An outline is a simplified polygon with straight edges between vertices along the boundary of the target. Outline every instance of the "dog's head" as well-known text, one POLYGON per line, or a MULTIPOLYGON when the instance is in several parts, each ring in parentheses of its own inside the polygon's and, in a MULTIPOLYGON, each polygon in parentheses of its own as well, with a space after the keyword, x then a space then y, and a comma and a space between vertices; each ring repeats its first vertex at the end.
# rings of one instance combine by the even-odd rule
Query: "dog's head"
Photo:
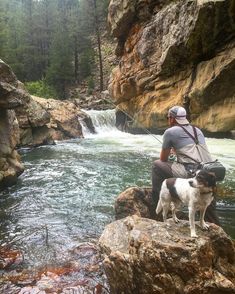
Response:
POLYGON ((190 186, 196 188, 209 188, 213 190, 216 188, 216 177, 214 173, 206 171, 207 170, 199 170, 198 172, 197 170, 195 177, 191 180, 189 182, 190 186))

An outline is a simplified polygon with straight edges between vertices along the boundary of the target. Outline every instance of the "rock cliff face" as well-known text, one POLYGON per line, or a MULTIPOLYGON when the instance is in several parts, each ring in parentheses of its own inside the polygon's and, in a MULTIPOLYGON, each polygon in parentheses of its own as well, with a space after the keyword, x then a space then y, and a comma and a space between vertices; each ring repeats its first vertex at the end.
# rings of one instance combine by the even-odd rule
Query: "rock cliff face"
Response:
POLYGON ((233 81, 235 77, 235 0, 219 1, 187 1, 183 0, 173 1, 134 0, 130 1, 122 0, 111 0, 109 8, 109 23, 113 37, 117 38, 118 42, 116 53, 120 58, 119 64, 113 71, 110 79, 109 88, 110 93, 117 105, 118 109, 122 109, 133 117, 132 129, 142 127, 161 130, 165 128, 167 122, 165 118, 168 108, 174 105, 183 105, 189 111, 191 122, 210 133, 229 132, 235 129, 235 85, 233 81))
POLYGON ((24 104, 24 100, 27 95, 24 91, 21 83, 19 83, 17 79, 8 66, 0 59, 0 187, 13 184, 16 180, 19 175, 23 172, 24 168, 20 160, 20 156, 15 149, 17 144, 19 143, 20 137, 19 125, 15 115, 14 109, 24 104))
POLYGON ((50 99, 46 99, 30 96, 24 88, 23 84, 19 82, 9 66, 0 59, 0 187, 11 185, 16 181, 18 176, 22 173, 24 169, 17 152, 15 148, 21 146, 33 147, 45 144, 53 144, 55 140, 61 140, 79 137, 83 137, 82 130, 81 121, 83 121, 91 131, 95 130, 88 115, 80 110, 79 106, 74 103, 67 101, 62 101, 50 99))

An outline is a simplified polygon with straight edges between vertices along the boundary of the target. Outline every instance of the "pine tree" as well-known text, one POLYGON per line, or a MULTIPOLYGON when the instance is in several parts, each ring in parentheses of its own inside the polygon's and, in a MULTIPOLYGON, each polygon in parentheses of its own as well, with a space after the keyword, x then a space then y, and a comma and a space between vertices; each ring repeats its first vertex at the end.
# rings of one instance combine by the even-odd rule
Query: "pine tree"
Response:
POLYGON ((30 81, 43 80, 46 76, 46 81, 56 89, 60 97, 64 98, 66 95, 66 87, 75 81, 80 83, 85 79, 90 81, 93 79, 92 74, 96 65, 95 60, 98 56, 99 64, 100 90, 103 90, 103 71, 101 45, 100 23, 103 25, 106 14, 108 0, 4 0, 0 0, 0 57, 11 66, 20 80, 25 81, 30 81), (97 44, 94 47, 94 38, 97 44))
POLYGON ((56 9, 57 8, 53 26, 53 35, 52 42, 50 48, 49 62, 49 66, 46 73, 46 79, 50 85, 53 85, 57 92, 60 98, 64 99, 66 96, 66 87, 69 82, 71 82, 73 76, 72 59, 72 52, 71 41, 68 29, 68 25, 67 16, 69 5, 69 1, 58 0, 56 9))
POLYGON ((1 0, 0 3, 0 57, 1 59, 4 54, 6 44, 7 36, 6 24, 7 24, 6 6, 6 0, 1 0))

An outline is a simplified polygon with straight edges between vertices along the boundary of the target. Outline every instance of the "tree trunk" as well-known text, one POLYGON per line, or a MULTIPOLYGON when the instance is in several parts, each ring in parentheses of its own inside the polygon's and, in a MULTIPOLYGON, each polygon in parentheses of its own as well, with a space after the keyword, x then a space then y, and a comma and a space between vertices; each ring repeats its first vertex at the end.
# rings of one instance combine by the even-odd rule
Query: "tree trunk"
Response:
POLYGON ((77 36, 75 36, 74 39, 74 77, 76 82, 80 81, 79 80, 78 75, 78 43, 77 36))
POLYGON ((95 22, 96 35, 97 39, 98 51, 99 61, 100 79, 100 91, 103 91, 104 87, 103 82, 103 68, 102 57, 101 46, 101 42, 99 26, 99 21, 98 17, 97 8, 96 0, 93 0, 94 4, 95 22))

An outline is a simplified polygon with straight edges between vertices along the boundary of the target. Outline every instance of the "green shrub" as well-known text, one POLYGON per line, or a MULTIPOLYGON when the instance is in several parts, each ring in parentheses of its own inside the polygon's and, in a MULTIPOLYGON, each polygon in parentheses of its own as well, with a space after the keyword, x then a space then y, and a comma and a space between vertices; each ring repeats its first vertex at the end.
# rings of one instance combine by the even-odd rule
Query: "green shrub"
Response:
POLYGON ((31 95, 33 95, 45 98, 54 98, 58 95, 56 95, 56 91, 50 86, 42 79, 42 80, 30 82, 26 82, 25 84, 26 88, 31 95))

